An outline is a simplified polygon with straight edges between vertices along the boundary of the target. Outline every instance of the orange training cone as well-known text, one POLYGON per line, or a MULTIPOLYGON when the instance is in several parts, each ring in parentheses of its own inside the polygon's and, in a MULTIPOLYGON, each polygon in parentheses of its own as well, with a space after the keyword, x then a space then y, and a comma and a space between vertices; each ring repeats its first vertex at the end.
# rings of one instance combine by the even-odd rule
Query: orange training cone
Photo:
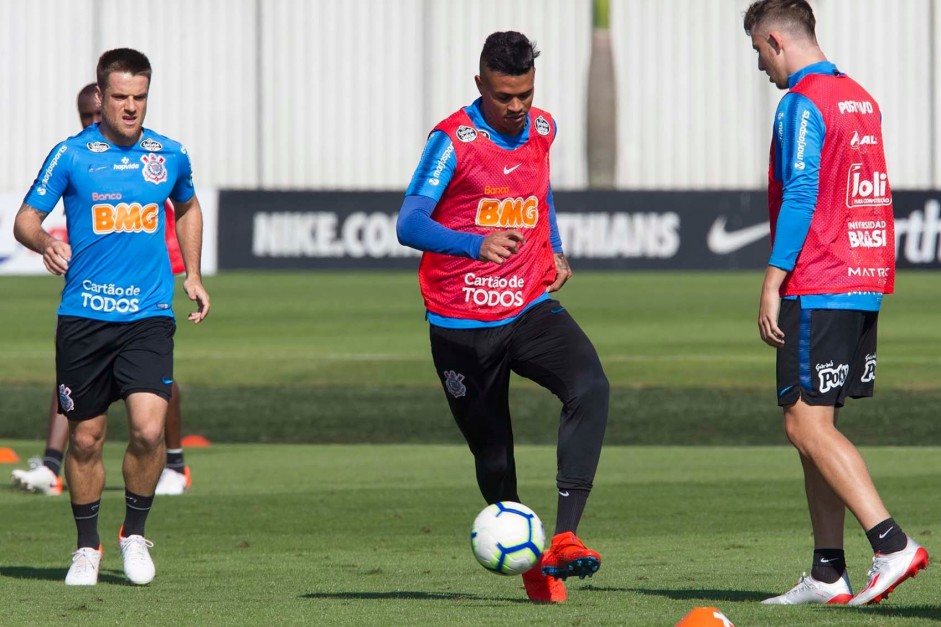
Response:
POLYGON ((697 607, 693 609, 676 624, 676 627, 734 627, 733 624, 721 611, 714 607, 697 607))
POLYGON ((20 460, 19 456, 16 453, 12 448, 0 448, 0 463, 18 463, 20 460))
POLYGON ((182 438, 181 445, 185 448, 193 448, 210 447, 211 443, 208 439, 200 435, 189 435, 182 438))

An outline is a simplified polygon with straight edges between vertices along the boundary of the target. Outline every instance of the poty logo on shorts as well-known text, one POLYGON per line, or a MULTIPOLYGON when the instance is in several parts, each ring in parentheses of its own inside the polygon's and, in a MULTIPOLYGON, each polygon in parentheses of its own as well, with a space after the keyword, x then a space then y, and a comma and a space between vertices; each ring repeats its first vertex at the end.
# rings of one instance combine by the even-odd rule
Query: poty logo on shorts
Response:
POLYGON ((819 392, 824 393, 844 385, 849 370, 849 364, 839 364, 835 366, 832 361, 825 364, 817 364, 816 367, 819 379, 819 392))
POLYGON ((454 397, 457 398, 465 396, 466 392, 466 387, 462 382, 464 379, 464 375, 457 373, 453 370, 448 370, 443 372, 445 379, 446 390, 454 397))
POLYGON ((144 165, 143 173, 144 179, 155 184, 163 183, 167 178, 167 172, 164 163, 166 158, 150 153, 140 158, 144 165))
POLYGON ((62 410, 67 413, 74 409, 74 402, 70 395, 71 395, 71 389, 62 384, 58 385, 58 399, 62 410))
POLYGON ((876 354, 867 354, 865 357, 865 364, 864 371, 860 379, 861 382, 866 383, 874 381, 875 377, 876 361, 876 354))

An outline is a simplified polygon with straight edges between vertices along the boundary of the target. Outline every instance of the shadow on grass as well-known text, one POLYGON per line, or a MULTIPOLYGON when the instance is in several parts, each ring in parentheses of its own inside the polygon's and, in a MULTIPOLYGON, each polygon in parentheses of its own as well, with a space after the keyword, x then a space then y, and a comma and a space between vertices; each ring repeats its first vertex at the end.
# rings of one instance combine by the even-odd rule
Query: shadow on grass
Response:
POLYGON ((859 612, 884 618, 916 618, 929 619, 941 622, 941 606, 922 605, 903 607, 882 604, 873 606, 857 607, 837 606, 831 609, 836 611, 859 612))
MULTIPOLYGON (((64 581, 67 570, 67 567, 42 568, 27 566, 0 566, 0 577, 7 577, 19 579, 32 580, 64 581)), ((104 583, 124 585, 133 585, 118 571, 99 571, 99 583, 104 583)))
POLYGON ((691 589, 629 588, 608 588, 589 586, 583 590, 632 592, 652 596, 659 596, 677 600, 706 600, 739 602, 752 601, 759 601, 774 595, 773 593, 743 590, 691 589))
POLYGON ((300 596, 301 598, 314 599, 357 600, 432 600, 455 601, 480 601, 490 603, 501 601, 513 603, 531 604, 527 598, 507 598, 483 597, 478 595, 466 593, 437 593, 417 591, 401 591, 379 592, 360 591, 354 592, 318 593, 308 593, 300 596))
MULTIPOLYGON (((640 594, 665 597, 676 600, 692 600, 742 602, 756 602, 776 595, 771 592, 743 591, 707 589, 666 589, 644 588, 620 588, 588 586, 581 589, 604 592, 634 592, 640 594)), ((889 604, 861 607, 851 607, 843 605, 827 606, 820 606, 820 611, 849 612, 857 612, 887 618, 917 618, 934 620, 941 622, 941 606, 926 605, 908 606, 895 606, 889 604)))

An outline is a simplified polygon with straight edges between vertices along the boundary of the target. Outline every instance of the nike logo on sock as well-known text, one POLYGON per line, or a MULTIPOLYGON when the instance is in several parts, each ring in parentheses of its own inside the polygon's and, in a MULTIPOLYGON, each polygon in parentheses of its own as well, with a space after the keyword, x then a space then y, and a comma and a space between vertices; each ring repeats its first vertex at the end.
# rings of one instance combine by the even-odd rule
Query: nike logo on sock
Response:
POLYGON ((569 496, 569 492, 567 491, 561 491, 560 489, 559 494, 559 495, 563 497, 567 497, 569 496))
POLYGON ((835 561, 839 558, 835 558, 825 559, 821 558, 818 563, 825 564, 830 563, 835 561))
POLYGON ((883 533, 878 535, 879 539, 883 539, 894 529, 894 525, 893 527, 891 527, 883 533))

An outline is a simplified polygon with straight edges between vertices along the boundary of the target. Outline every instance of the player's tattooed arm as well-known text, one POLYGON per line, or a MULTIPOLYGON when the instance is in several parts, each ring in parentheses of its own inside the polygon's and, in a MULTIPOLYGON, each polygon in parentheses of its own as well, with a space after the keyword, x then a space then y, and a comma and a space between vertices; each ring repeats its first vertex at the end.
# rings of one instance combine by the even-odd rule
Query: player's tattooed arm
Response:
POLYGON ((14 221, 14 236, 19 243, 42 256, 45 267, 53 275, 63 275, 68 269, 68 265, 71 258, 71 250, 70 245, 54 237, 42 228, 42 221, 47 214, 23 202, 14 221))
POLYGON ((555 292, 562 288, 562 287, 573 274, 570 266, 564 254, 560 252, 554 254, 555 263, 557 272, 555 281, 548 287, 548 292, 555 292))

